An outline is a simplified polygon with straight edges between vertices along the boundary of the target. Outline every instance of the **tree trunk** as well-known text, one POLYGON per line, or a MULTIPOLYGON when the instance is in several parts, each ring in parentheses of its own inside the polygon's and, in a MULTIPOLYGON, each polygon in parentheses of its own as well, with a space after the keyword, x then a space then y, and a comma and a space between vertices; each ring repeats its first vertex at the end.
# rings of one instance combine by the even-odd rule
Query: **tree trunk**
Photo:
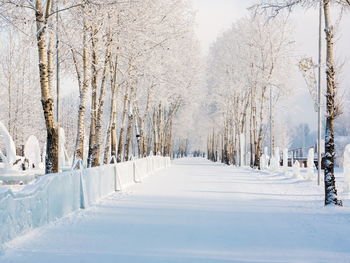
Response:
POLYGON ((107 133, 107 140, 104 155, 104 164, 108 163, 109 156, 109 152, 111 152, 111 156, 115 156, 115 158, 117 154, 116 151, 116 126, 117 96, 118 91, 117 78, 118 54, 117 56, 116 54, 115 60, 114 67, 110 61, 110 74, 111 96, 111 101, 110 118, 109 127, 107 133))
POLYGON ((153 116, 153 129, 154 145, 154 149, 153 154, 156 155, 158 150, 157 145, 158 147, 158 137, 157 130, 158 132, 157 125, 157 113, 156 109, 154 109, 153 116))
POLYGON ((229 163, 228 148, 228 123, 227 119, 224 123, 224 131, 223 142, 224 140, 223 147, 223 162, 227 165, 231 164, 229 163))
POLYGON ((250 96, 250 115, 249 132, 249 137, 250 159, 250 167, 254 168, 254 158, 253 151, 254 153, 253 146, 253 125, 254 107, 254 98, 255 90, 252 90, 250 96))
POLYGON ((113 77, 113 83, 114 89, 113 87, 114 93, 115 93, 113 97, 114 99, 114 103, 112 115, 111 137, 111 155, 116 157, 117 155, 117 140, 116 136, 117 136, 116 132, 116 128, 117 108, 117 98, 119 87, 119 85, 117 84, 117 80, 118 60, 118 55, 116 55, 114 68, 113 77))
POLYGON ((122 120, 119 137, 118 148, 117 161, 119 162, 123 161, 124 151, 124 134, 126 118, 127 114, 129 98, 128 100, 129 85, 127 83, 125 90, 123 106, 123 111, 122 120))
POLYGON ((35 2, 36 10, 35 15, 36 19, 37 39, 39 66, 40 86, 41 90, 41 100, 44 114, 47 133, 46 160, 45 173, 51 173, 58 172, 59 169, 58 164, 58 127, 56 127, 54 120, 54 104, 51 92, 49 81, 49 72, 48 51, 46 43, 46 35, 48 19, 49 10, 51 9, 51 1, 47 0, 45 13, 44 15, 43 5, 41 0, 36 0, 35 2))
POLYGON ((138 108, 137 106, 134 106, 134 113, 136 113, 134 118, 135 120, 136 139, 137 141, 137 155, 140 159, 142 157, 141 148, 140 133, 140 120, 138 108))
POLYGON ((329 205, 332 204, 342 206, 342 201, 337 199, 337 192, 335 184, 334 167, 335 152, 334 149, 334 121, 336 113, 335 112, 335 94, 336 90, 335 79, 335 74, 333 52, 333 37, 334 39, 333 31, 333 27, 331 26, 330 11, 330 0, 324 0, 323 5, 324 9, 325 23, 325 30, 327 46, 326 65, 327 65, 326 72, 327 80, 326 109, 326 121, 325 144, 325 167, 324 172, 325 194, 325 205, 329 205))
POLYGON ((103 115, 104 103, 106 88, 107 67, 110 61, 111 54, 110 52, 110 48, 112 40, 111 36, 109 31, 106 46, 105 59, 103 67, 102 77, 100 87, 99 98, 97 108, 96 123, 94 147, 94 152, 92 165, 93 167, 101 165, 100 164, 100 158, 101 144, 102 122, 103 115))
POLYGON ((139 121, 139 126, 140 132, 139 136, 140 152, 140 157, 145 157, 147 154, 147 150, 145 137, 144 130, 144 121, 140 116, 139 121))
POLYGON ((97 37, 96 39, 97 30, 92 27, 91 28, 91 42, 92 52, 91 75, 91 80, 92 78, 91 86, 92 90, 91 99, 91 114, 89 142, 89 146, 88 159, 87 161, 88 167, 91 167, 94 159, 94 157, 96 154, 96 149, 94 148, 96 144, 96 129, 97 107, 97 73, 98 75, 97 68, 98 61, 97 58, 97 37))
POLYGON ((147 120, 147 119, 149 112, 150 102, 151 92, 153 87, 153 83, 149 88, 147 94, 146 106, 145 109, 142 119, 141 120, 141 115, 139 120, 140 130, 140 137, 139 139, 141 147, 140 148, 142 157, 146 157, 147 155, 147 141, 145 137, 145 123, 147 120))
POLYGON ((262 153, 263 132, 263 122, 264 116, 263 114, 265 98, 265 94, 267 89, 265 85, 262 90, 261 99, 260 109, 259 116, 260 116, 259 119, 259 131, 257 135, 256 145, 255 150, 255 167, 261 168, 260 165, 260 160, 262 153))
POLYGON ((162 129, 163 124, 162 115, 162 107, 160 103, 157 115, 157 126, 156 124, 157 130, 157 150, 156 154, 161 153, 162 153, 162 129))
POLYGON ((82 68, 83 74, 83 79, 81 82, 81 77, 77 62, 75 58, 74 52, 72 50, 73 58, 78 78, 80 95, 80 100, 78 116, 78 121, 77 134, 75 150, 74 161, 78 159, 84 161, 84 151, 85 129, 85 116, 86 104, 88 92, 89 85, 88 70, 88 55, 87 36, 88 26, 84 20, 84 26, 83 31, 84 29, 83 42, 83 55, 82 59, 83 69, 82 68))
MULTIPOLYGON (((130 150, 132 138, 133 122, 134 117, 133 114, 132 108, 132 104, 133 103, 129 102, 129 107, 128 120, 128 124, 126 136, 126 140, 125 153, 126 159, 128 162, 131 158, 130 150)), ((132 97, 132 94, 131 95, 132 97)))
POLYGON ((168 142, 167 140, 167 149, 166 156, 170 156, 171 151, 172 147, 172 131, 173 123, 172 116, 169 123, 169 132, 167 138, 168 142))

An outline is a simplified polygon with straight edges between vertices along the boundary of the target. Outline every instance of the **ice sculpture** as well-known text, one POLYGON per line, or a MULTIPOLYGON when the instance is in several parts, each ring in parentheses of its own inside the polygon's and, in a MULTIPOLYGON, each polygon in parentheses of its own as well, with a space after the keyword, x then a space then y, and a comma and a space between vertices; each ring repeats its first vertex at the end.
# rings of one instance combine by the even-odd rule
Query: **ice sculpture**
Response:
POLYGON ((245 148, 245 138, 244 134, 240 134, 240 164, 241 166, 245 166, 244 156, 245 148))
POLYGON ((269 168, 274 171, 275 169, 276 171, 276 162, 275 157, 273 154, 272 157, 270 159, 270 164, 269 168))
POLYGON ((270 163, 270 169, 274 171, 278 171, 279 170, 280 162, 279 148, 277 147, 276 146, 274 153, 271 158, 270 163))
POLYGON ((65 133, 64 129, 60 127, 59 130, 59 165, 60 169, 62 169, 66 167, 66 166, 70 164, 70 163, 69 159, 68 154, 65 148, 66 139, 65 137, 65 133))
POLYGON ((288 170, 288 149, 286 148, 284 148, 283 153, 283 169, 286 174, 288 170))
POLYGON ((46 159, 46 143, 45 143, 42 150, 42 159, 45 167, 46 159))
POLYGON ((267 168, 266 165, 266 155, 264 154, 263 153, 260 157, 260 168, 261 170, 265 170, 267 168))
POLYGON ((29 160, 29 167, 38 169, 41 161, 41 151, 39 142, 37 138, 33 135, 31 135, 25 144, 24 150, 24 154, 25 158, 29 160))
POLYGON ((16 156, 16 148, 13 140, 8 131, 2 122, 0 120, 0 136, 5 145, 6 153, 6 157, 1 151, 0 156, 1 158, 5 164, 7 168, 13 167, 13 165, 16 161, 17 157, 16 156))
POLYGON ((347 192, 350 192, 350 144, 346 145, 344 152, 343 166, 343 170, 345 186, 344 190, 347 192))
POLYGON ((264 153, 267 157, 268 153, 268 147, 264 147, 264 153))
POLYGON ((308 153, 307 168, 307 172, 305 178, 307 180, 312 180, 312 179, 314 175, 314 148, 310 148, 308 153))
POLYGON ((270 160, 268 153, 268 147, 266 147, 264 148, 265 162, 265 168, 269 168, 269 158, 270 160))
POLYGON ((279 147, 277 147, 276 146, 275 151, 274 155, 275 153, 275 158, 276 164, 275 164, 277 168, 277 170, 280 166, 280 151, 279 147))
POLYGON ((293 176, 297 178, 298 177, 300 176, 300 165, 299 161, 296 160, 293 166, 293 176))

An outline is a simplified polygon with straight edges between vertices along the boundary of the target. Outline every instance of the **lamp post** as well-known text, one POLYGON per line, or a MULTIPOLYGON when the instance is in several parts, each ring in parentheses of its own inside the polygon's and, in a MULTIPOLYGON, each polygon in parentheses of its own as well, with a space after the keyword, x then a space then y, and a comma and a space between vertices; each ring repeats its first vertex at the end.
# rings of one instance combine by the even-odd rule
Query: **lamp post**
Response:
POLYGON ((269 118, 270 132, 270 139, 269 137, 270 141, 270 158, 272 157, 273 153, 273 144, 272 125, 273 127, 272 122, 272 86, 270 86, 270 110, 269 114, 270 114, 269 118))
POLYGON ((321 100, 321 72, 322 54, 321 50, 322 46, 322 41, 321 37, 322 33, 322 8, 323 0, 320 0, 319 13, 319 47, 318 68, 318 97, 317 95, 318 103, 317 102, 318 110, 318 181, 318 185, 320 185, 321 177, 321 164, 322 160, 321 149, 321 131, 322 127, 321 100))

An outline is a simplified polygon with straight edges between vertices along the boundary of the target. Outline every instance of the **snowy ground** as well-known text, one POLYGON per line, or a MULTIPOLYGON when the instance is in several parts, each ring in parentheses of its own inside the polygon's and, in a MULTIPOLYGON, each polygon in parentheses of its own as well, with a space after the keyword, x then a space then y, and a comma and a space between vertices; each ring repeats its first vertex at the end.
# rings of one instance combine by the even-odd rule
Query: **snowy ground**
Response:
MULTIPOLYGON (((211 163, 203 159, 188 158, 176 161, 172 167, 159 172, 133 187, 126 192, 113 194, 97 206, 65 218, 53 224, 34 231, 5 245, 0 255, 0 262, 51 263, 89 262, 156 263, 189 262, 212 263, 231 262, 350 262, 350 203, 348 194, 341 197, 345 200, 345 208, 323 207, 323 187, 317 187, 315 182, 308 182, 277 174, 259 173, 246 169, 230 167, 211 163)), ((341 193, 341 177, 338 186, 341 193)))

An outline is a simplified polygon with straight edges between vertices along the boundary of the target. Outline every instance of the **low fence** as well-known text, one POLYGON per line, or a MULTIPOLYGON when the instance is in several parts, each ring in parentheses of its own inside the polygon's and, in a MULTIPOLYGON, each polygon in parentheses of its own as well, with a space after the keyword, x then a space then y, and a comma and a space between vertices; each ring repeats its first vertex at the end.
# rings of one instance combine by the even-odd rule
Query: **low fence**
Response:
POLYGON ((94 204, 104 197, 116 191, 121 191, 129 186, 139 182, 145 177, 154 172, 160 169, 170 166, 170 157, 153 156, 145 158, 116 164, 106 165, 88 169, 74 170, 57 174, 46 175, 40 178, 33 184, 27 186, 19 192, 14 193, 9 189, 0 192, 0 244, 10 240, 31 229, 42 226, 50 222, 54 221, 75 211, 86 208, 94 204))

